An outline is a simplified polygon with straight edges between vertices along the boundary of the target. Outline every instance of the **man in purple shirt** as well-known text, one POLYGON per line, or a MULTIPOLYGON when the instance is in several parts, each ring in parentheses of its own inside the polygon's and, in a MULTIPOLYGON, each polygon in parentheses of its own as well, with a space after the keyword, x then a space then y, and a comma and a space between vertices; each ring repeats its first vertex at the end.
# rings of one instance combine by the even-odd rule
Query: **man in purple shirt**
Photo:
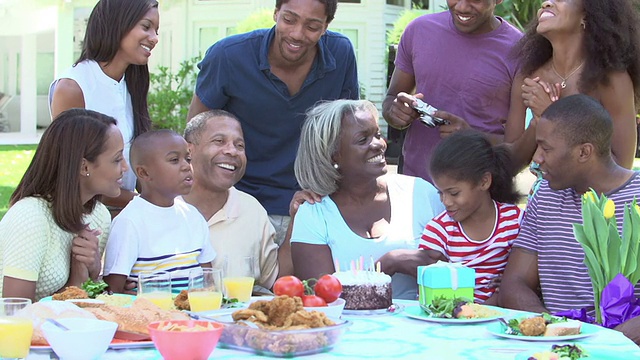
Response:
POLYGON ((518 69, 517 60, 510 55, 512 47, 521 37, 520 31, 502 19, 494 15, 495 6, 503 0, 483 0, 479 1, 447 0, 449 11, 421 16, 408 25, 401 38, 395 62, 395 68, 383 106, 383 117, 393 127, 399 129, 408 128, 403 148, 404 163, 403 173, 424 178, 429 181, 428 166, 431 153, 441 139, 455 131, 470 127, 487 134, 492 142, 515 141, 524 130, 524 124, 505 124, 509 110, 511 85, 518 69), (414 105, 413 91, 416 96, 438 109, 437 116, 451 123, 431 129, 420 122, 413 123, 419 114, 409 106, 414 105))
MULTIPOLYGON (((582 222, 581 206, 583 194, 591 189, 604 194, 616 204, 615 214, 618 226, 618 231, 622 231, 624 205, 640 195, 640 173, 619 166, 613 159, 611 153, 612 121, 608 112, 594 99, 586 95, 578 94, 563 98, 551 104, 542 114, 536 128, 537 149, 533 158, 540 166, 544 179, 528 206, 520 231, 510 255, 499 290, 499 304, 505 307, 535 312, 551 312, 585 308, 593 313, 594 301, 591 280, 584 262, 584 251, 573 234, 573 224, 582 222)), ((615 328, 636 342, 640 344, 640 316, 621 324, 615 328)), ((636 284, 636 296, 640 295, 639 288, 636 284)))

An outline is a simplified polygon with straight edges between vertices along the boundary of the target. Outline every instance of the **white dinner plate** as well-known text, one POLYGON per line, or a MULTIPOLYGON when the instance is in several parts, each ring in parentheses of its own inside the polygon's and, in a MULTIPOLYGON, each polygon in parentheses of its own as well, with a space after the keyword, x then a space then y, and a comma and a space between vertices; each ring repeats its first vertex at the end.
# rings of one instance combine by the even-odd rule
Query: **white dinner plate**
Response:
POLYGON ((580 339, 588 337, 593 335, 601 330, 600 326, 584 323, 582 323, 580 334, 560 336, 529 336, 509 334, 505 333, 505 325, 498 322, 487 325, 487 331, 491 334, 500 337, 517 340, 526 341, 542 342, 555 341, 563 341, 580 339))
POLYGON ((402 312, 404 309, 404 305, 395 303, 391 303, 393 304, 388 308, 383 309, 367 310, 353 310, 345 309, 342 311, 342 315, 355 315, 359 316, 382 315, 391 315, 402 312))
POLYGON ((431 322, 453 324, 469 324, 493 321, 497 319, 506 315, 506 314, 501 308, 485 305, 483 305, 490 309, 495 310, 500 312, 500 314, 491 317, 481 318, 444 318, 434 317, 429 315, 419 306, 413 306, 407 307, 404 313, 407 316, 414 319, 426 321, 431 322))

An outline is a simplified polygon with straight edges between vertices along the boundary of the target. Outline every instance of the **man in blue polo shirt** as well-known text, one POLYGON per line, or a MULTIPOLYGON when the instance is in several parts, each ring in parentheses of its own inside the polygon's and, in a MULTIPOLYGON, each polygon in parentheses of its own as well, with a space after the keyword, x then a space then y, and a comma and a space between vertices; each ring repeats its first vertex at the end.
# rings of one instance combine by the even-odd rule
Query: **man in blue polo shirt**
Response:
MULTIPOLYGON (((188 119, 208 109, 223 109, 232 113, 240 119, 244 133, 246 145, 247 165, 245 175, 235 187, 254 196, 265 207, 277 232, 277 243, 281 244, 289 222, 289 204, 293 195, 299 188, 294 175, 293 165, 305 112, 318 101, 344 98, 359 99, 359 88, 354 49, 347 37, 326 29, 336 13, 337 0, 276 0, 274 15, 275 25, 272 29, 263 29, 228 37, 219 41, 209 48, 199 66, 200 70, 195 91, 189 111, 188 119)), ((218 165, 235 172, 232 166, 218 165)))

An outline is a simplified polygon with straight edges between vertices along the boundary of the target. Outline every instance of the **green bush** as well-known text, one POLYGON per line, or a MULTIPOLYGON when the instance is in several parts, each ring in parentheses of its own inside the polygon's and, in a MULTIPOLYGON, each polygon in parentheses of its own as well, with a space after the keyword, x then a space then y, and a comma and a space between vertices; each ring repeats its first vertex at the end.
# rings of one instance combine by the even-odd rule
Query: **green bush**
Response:
POLYGON ((503 18, 522 30, 529 22, 537 16, 537 11, 541 8, 542 0, 505 0, 496 7, 495 14, 503 18))
POLYGON ((395 45, 399 43, 402 34, 407 25, 416 18, 427 13, 422 10, 411 9, 413 10, 405 10, 401 13, 399 18, 394 22, 392 30, 388 31, 387 36, 387 45, 395 45))
POLYGON ((244 33, 258 29, 267 28, 273 27, 275 23, 273 19, 274 9, 260 9, 253 12, 246 18, 238 23, 234 29, 236 34, 244 33))
POLYGON ((177 73, 172 73, 168 67, 162 66, 158 66, 158 73, 150 73, 150 88, 148 96, 148 104, 150 116, 153 124, 153 129, 170 129, 182 134, 186 124, 187 113, 193 94, 197 73, 197 69, 196 65, 199 60, 198 56, 182 62, 177 73))

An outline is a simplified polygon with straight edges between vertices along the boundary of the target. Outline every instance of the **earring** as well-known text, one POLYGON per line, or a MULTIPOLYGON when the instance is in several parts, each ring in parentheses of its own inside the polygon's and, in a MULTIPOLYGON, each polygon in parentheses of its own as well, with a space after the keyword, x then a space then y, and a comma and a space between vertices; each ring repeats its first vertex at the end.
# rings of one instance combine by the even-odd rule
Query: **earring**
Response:
POLYGON ((339 165, 336 163, 334 163, 333 166, 336 170, 339 169, 339 165))
POLYGON ((87 177, 91 176, 90 175, 87 171, 86 176, 87 177))
POLYGON ((582 21, 581 24, 583 30, 585 30, 586 29, 586 25, 584 21, 582 21))

